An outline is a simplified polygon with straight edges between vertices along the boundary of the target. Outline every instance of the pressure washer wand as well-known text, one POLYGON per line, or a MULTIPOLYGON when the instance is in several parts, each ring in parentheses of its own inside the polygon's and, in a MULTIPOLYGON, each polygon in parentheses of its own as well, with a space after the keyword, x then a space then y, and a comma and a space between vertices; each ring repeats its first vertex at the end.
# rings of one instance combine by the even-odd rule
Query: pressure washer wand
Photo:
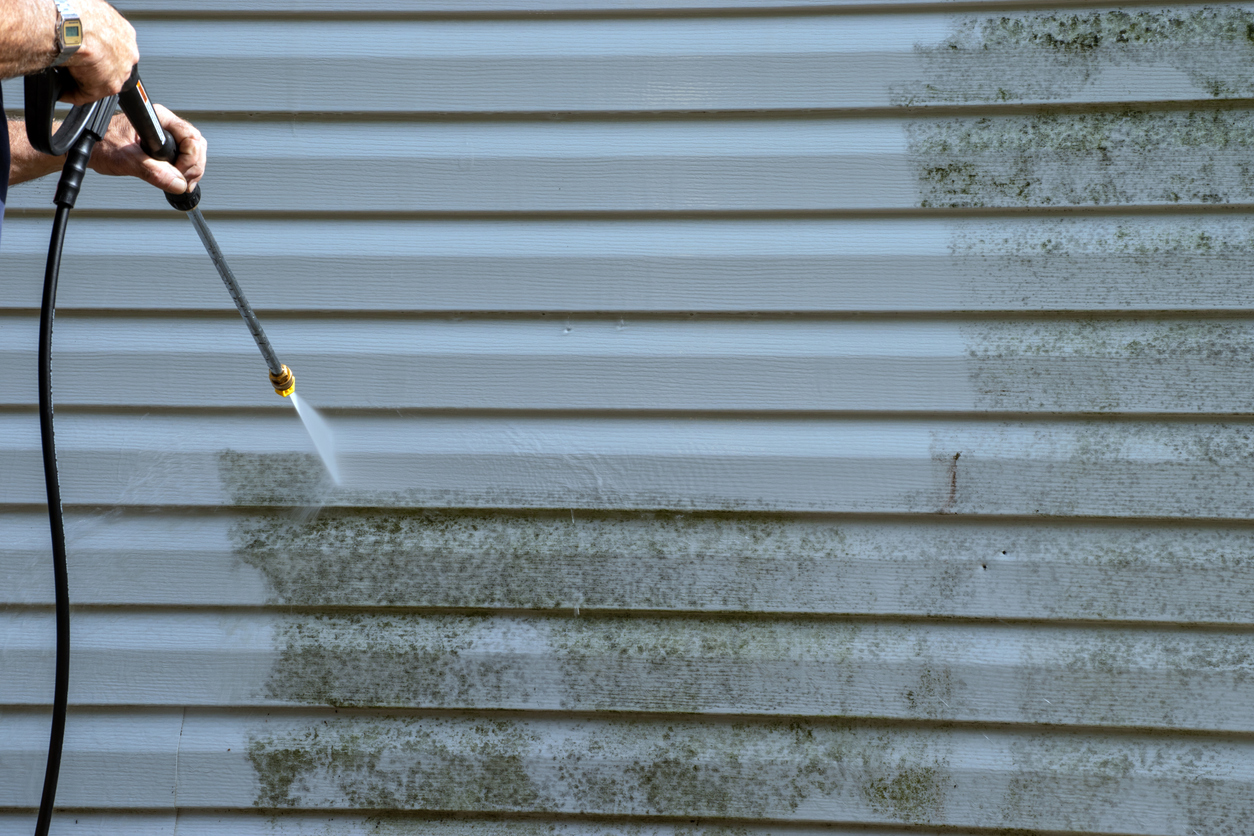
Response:
MULTIPOLYGON (((294 376, 288 367, 280 363, 256 316, 240 288, 206 222, 198 208, 201 197, 200 188, 198 184, 191 192, 183 194, 165 194, 167 200, 174 208, 187 213, 265 360, 268 368, 270 381, 277 393, 285 397, 291 395, 294 390, 294 376)), ((172 163, 179 153, 174 138, 165 132, 140 78, 137 64, 119 96, 118 103, 138 134, 141 147, 148 156, 172 163)), ((60 93, 41 97, 47 101, 47 122, 52 124, 52 105, 60 93)))
MULTIPOLYGON (((183 194, 166 194, 166 199, 174 208, 187 213, 265 360, 268 368, 270 381, 277 393, 285 397, 294 392, 294 377, 288 367, 280 363, 256 316, 240 288, 206 222, 198 208, 201 197, 200 188, 198 184, 191 192, 183 194)), ((140 78, 137 65, 119 97, 119 104, 139 136, 141 148, 151 157, 173 163, 179 151, 173 137, 164 131, 140 78)))
POLYGON ((279 361, 255 313, 241 289, 222 252, 198 207, 200 196, 200 188, 198 184, 191 193, 180 195, 166 194, 167 199, 174 208, 186 212, 238 310, 254 339, 268 367, 270 380, 276 392, 285 397, 294 392, 294 376, 289 368, 279 361))

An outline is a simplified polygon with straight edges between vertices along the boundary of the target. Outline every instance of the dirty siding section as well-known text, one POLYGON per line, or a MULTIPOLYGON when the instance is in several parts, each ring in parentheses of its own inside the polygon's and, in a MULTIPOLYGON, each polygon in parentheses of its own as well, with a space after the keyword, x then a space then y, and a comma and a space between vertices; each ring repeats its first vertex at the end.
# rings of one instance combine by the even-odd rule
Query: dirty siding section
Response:
MULTIPOLYGON (((141 185, 91 178, 70 231, 57 328, 57 396, 75 628, 69 733, 54 833, 653 836, 1104 834, 1247 835, 1254 817, 1254 408, 1249 381, 1254 352, 1254 7, 967 4, 537 0, 332 4, 131 1, 148 82, 157 98, 197 120, 212 148, 203 207, 278 349, 337 432, 344 484, 331 484, 289 407, 269 393, 262 366, 191 229, 141 185), (183 387, 156 386, 154 367, 177 368, 183 387)), ((35 323, 51 184, 13 189, 0 266, 0 834, 29 832, 38 798, 52 685, 52 610, 33 383, 35 323)))

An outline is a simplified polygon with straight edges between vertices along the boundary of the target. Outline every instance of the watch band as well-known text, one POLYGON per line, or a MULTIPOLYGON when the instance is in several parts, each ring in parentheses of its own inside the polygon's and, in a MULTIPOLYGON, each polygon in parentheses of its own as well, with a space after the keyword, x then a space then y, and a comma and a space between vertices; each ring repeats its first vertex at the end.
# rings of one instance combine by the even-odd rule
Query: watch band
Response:
POLYGON ((61 66, 70 60, 82 45, 83 39, 83 26, 78 12, 68 0, 54 0, 57 11, 56 33, 56 42, 58 49, 58 54, 52 66, 56 67, 61 66))

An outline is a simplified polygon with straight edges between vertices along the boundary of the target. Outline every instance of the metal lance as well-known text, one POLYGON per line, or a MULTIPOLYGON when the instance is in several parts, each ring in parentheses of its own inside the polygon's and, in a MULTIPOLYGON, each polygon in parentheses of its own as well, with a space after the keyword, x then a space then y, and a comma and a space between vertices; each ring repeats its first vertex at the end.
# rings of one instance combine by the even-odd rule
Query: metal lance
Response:
MULTIPOLYGON (((277 393, 286 397, 294 391, 294 376, 289 368, 279 361, 259 321, 239 285, 211 231, 197 206, 193 205, 186 213, 228 290, 231 297, 254 339, 268 367, 270 381, 277 393)), ((199 186, 192 192, 195 196, 194 204, 199 202, 199 186)), ((176 198, 192 200, 190 195, 180 195, 176 198)))

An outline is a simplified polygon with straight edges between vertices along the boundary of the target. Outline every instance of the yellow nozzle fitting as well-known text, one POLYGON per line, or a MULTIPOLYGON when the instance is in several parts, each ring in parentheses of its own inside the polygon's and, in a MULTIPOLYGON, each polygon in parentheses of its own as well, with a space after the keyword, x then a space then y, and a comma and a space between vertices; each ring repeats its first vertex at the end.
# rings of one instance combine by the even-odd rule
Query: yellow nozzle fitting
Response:
POLYGON ((282 365, 281 370, 278 374, 270 373, 269 378, 277 394, 284 397, 291 395, 294 391, 295 386, 294 379, 294 375, 286 365, 282 365))

